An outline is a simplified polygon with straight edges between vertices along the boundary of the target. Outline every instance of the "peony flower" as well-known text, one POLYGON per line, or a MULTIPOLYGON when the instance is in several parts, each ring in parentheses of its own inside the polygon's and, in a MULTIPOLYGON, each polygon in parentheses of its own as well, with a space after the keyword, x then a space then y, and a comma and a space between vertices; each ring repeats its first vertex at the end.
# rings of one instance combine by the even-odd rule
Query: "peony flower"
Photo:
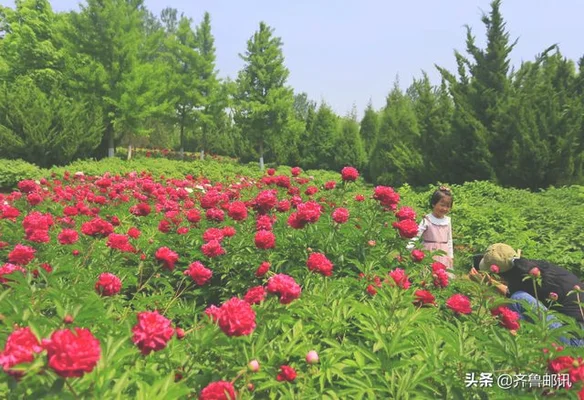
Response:
POLYGON ((313 252, 315 253, 311 253, 307 260, 307 266, 310 271, 317 272, 325 276, 331 276, 334 265, 323 253, 317 253, 313 252))
POLYGON ((296 371, 291 367, 286 365, 282 365, 280 368, 280 373, 278 374, 276 379, 279 381, 286 381, 291 382, 295 380, 297 375, 296 371))
POLYGON ((227 381, 217 381, 211 383, 204 388, 200 393, 199 400, 236 400, 236 392, 233 384, 227 381))
POLYGON ((94 369, 101 357, 101 352, 100 343, 87 328, 74 328, 74 331, 67 329, 60 330, 53 332, 49 340, 43 340, 43 346, 47 351, 48 365, 52 369, 61 377, 82 377, 85 373, 89 373, 94 369))
POLYGON ((472 311, 470 300, 465 296, 461 294, 453 294, 446 302, 447 307, 453 311, 458 314, 470 314, 472 311))
POLYGON ((338 208, 333 211, 332 216, 333 219, 336 223, 341 224, 345 223, 348 221, 349 217, 350 214, 348 209, 344 208, 338 208))
POLYGON ((292 277, 284 274, 277 274, 268 279, 267 289, 268 293, 277 294, 280 296, 280 304, 288 304, 294 300, 300 297, 301 292, 301 288, 295 281, 292 277))
POLYGON ((264 230, 259 230, 255 235, 255 244, 258 249, 267 249, 274 248, 276 239, 274 234, 270 231, 264 230))
POLYGON ((147 355, 153 351, 158 351, 165 348, 175 332, 171 325, 171 321, 158 313, 158 311, 150 312, 139 312, 137 316, 138 320, 137 323, 132 329, 133 335, 132 340, 134 344, 136 344, 141 351, 143 355, 147 355))
POLYGON ((262 302, 265 298, 267 294, 263 286, 257 286, 249 289, 246 293, 244 297, 244 301, 245 301, 251 305, 254 304, 258 304, 262 302))
POLYGON ((425 257, 425 255, 423 251, 417 249, 413 249, 411 253, 411 258, 416 262, 421 262, 425 257))
POLYGON ((255 272, 255 276, 259 278, 260 277, 264 276, 269 270, 271 265, 269 262, 262 262, 255 272))
POLYGON ((229 336, 239 336, 250 335, 254 330, 256 326, 255 313, 251 307, 246 301, 233 297, 221 306, 218 321, 219 326, 224 333, 229 336))
POLYGON ((99 277, 95 285, 95 289, 100 295, 105 296, 112 296, 120 292, 122 284, 120 279, 116 275, 109 273, 102 273, 99 277))
POLYGON ((12 376, 18 378, 22 377, 24 373, 21 371, 12 370, 12 367, 25 363, 33 362, 35 353, 40 353, 43 349, 40 342, 32 332, 28 326, 24 328, 17 329, 8 336, 4 349, 0 354, 0 364, 5 372, 12 376))
POLYGON ((195 261, 189 265, 189 268, 182 273, 187 276, 190 276, 197 285, 201 286, 205 284, 212 278, 213 272, 209 269, 204 266, 201 262, 195 261))
POLYGON ((32 261, 35 255, 36 251, 34 248, 20 244, 17 244, 14 248, 8 255, 8 261, 11 263, 21 265, 23 266, 26 265, 32 261))
POLYGON ((155 254, 155 258, 162 263, 165 268, 173 272, 175 265, 179 258, 178 254, 167 247, 162 247, 157 250, 155 254))
POLYGON ((348 166, 344 167, 341 171, 342 179, 344 181, 356 181, 359 176, 359 172, 353 167, 348 166))
POLYGON ((419 306, 421 306, 429 304, 435 304, 435 297, 429 291, 423 290, 416 290, 414 294, 416 298, 414 302, 414 305, 419 306))

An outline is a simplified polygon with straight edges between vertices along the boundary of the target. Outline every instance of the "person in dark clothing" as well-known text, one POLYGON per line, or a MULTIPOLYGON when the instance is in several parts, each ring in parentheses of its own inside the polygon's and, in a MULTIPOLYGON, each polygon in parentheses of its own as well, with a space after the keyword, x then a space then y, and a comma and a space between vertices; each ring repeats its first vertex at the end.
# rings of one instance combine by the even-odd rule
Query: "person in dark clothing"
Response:
MULTIPOLYGON (((582 330, 575 339, 561 339, 564 343, 575 346, 584 346, 584 295, 578 293, 578 289, 584 289, 584 282, 571 272, 548 261, 523 258, 512 247, 502 243, 498 243, 488 247, 484 255, 475 256, 474 265, 470 273, 471 278, 479 276, 476 267, 482 271, 497 272, 505 284, 496 284, 498 290, 515 301, 509 307, 519 313, 521 317, 525 319, 522 302, 527 302, 534 309, 546 310, 552 303, 557 306, 554 310, 573 318, 579 323, 582 330), (534 285, 531 279, 523 280, 531 273, 540 274, 541 280, 541 285, 534 285)), ((547 320, 554 320, 550 327, 555 328, 562 325, 550 314, 547 320)), ((489 277, 489 282, 495 282, 489 277)))

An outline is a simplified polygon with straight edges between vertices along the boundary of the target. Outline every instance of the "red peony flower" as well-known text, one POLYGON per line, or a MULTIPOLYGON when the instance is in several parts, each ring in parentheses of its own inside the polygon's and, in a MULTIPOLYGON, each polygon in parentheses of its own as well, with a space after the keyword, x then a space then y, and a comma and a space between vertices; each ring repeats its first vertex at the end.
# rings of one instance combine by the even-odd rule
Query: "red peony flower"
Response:
POLYGON ((129 208, 130 213, 136 216, 148 216, 151 212, 151 208, 149 204, 145 203, 140 203, 138 204, 133 206, 129 208))
POLYGON ((15 264, 22 265, 26 265, 32 261, 35 255, 36 251, 35 249, 29 246, 22 245, 18 243, 14 248, 8 255, 8 261, 15 264))
POLYGON ((127 234, 130 237, 134 239, 140 238, 141 232, 138 228, 134 227, 132 227, 128 229, 127 234))
POLYGON ((292 169, 291 167, 291 174, 294 176, 298 176, 302 172, 301 168, 297 167, 293 167, 292 169))
POLYGON ((318 188, 315 186, 309 186, 305 191, 305 193, 307 196, 311 196, 317 193, 318 192, 318 188))
POLYGON ((211 270, 206 268, 201 262, 197 261, 192 263, 191 263, 188 269, 184 271, 183 275, 190 276, 194 280, 197 285, 201 286, 207 283, 211 278, 213 274, 211 270))
POLYGON ((356 181, 359 176, 359 172, 353 167, 348 166, 346 167, 342 168, 341 173, 343 181, 356 181))
POLYGON ((83 328, 74 328, 74 332, 68 329, 54 331, 49 340, 43 340, 43 345, 47 351, 48 364, 60 377, 82 377, 85 373, 89 373, 94 369, 101 357, 100 341, 87 329, 83 328))
POLYGON ((255 273, 255 276, 259 278, 260 277, 264 276, 269 270, 271 265, 269 262, 262 262, 258 268, 255 273))
POLYGON ((249 289, 246 293, 244 297, 244 301, 248 302, 250 304, 258 304, 262 302, 265 298, 267 294, 263 286, 257 286, 249 289))
POLYGON ((236 392, 234 388, 233 384, 227 381, 217 381, 211 383, 204 388, 200 393, 199 400, 236 400, 236 392))
POLYGON ((359 202, 363 202, 365 199, 365 197, 361 194, 357 194, 354 199, 355 199, 355 201, 359 202))
POLYGON ((296 371, 291 367, 286 365, 282 365, 280 368, 280 373, 278 374, 276 379, 279 381, 286 381, 291 382, 295 380, 297 376, 297 375, 296 371))
POLYGON ((416 298, 414 302, 414 305, 421 306, 428 304, 435 304, 435 297, 429 291, 423 290, 416 290, 414 294, 416 298))
POLYGON ((202 245, 201 249, 204 255, 210 258, 212 258, 225 254, 225 250, 222 248, 220 243, 216 240, 211 240, 211 241, 203 245, 202 245))
POLYGON ((332 216, 333 220, 338 224, 342 224, 348 221, 349 215, 349 210, 345 208, 338 208, 333 211, 332 216))
POLYGON ((219 242, 221 242, 224 238, 224 234, 223 229, 217 228, 208 228, 203 234, 203 239, 206 243, 212 241, 210 240, 215 240, 219 242))
POLYGON ((416 262, 420 262, 424 259, 425 255, 423 251, 416 249, 414 249, 411 253, 411 255, 412 259, 416 262))
POLYGON ((8 336, 4 349, 0 354, 0 364, 5 372, 12 376, 19 378, 23 376, 23 372, 13 370, 10 368, 23 363, 29 363, 33 361, 35 353, 40 353, 43 349, 38 339, 32 332, 28 326, 24 328, 17 329, 8 336))
POLYGON ((291 206, 290 201, 286 200, 282 200, 278 202, 276 206, 276 210, 279 212, 286 212, 290 210, 291 206))
POLYGON ((138 347, 141 351, 143 355, 147 355, 153 351, 158 351, 165 348, 175 332, 171 325, 171 321, 158 313, 158 311, 150 312, 139 312, 137 316, 138 319, 137 323, 132 329, 133 335, 132 340, 138 347))
POLYGON ((367 293, 373 296, 377 294, 377 291, 373 285, 369 284, 366 289, 367 293))
POLYGON ((267 215, 263 214, 264 215, 259 215, 256 221, 256 230, 261 231, 259 230, 264 230, 271 231, 273 227, 274 219, 267 215))
POLYGON ((253 207, 261 213, 265 213, 275 207, 278 201, 277 196, 277 190, 264 190, 257 195, 253 202, 253 207))
POLYGON ((311 253, 308 258, 307 262, 307 266, 310 271, 316 272, 320 273, 325 276, 331 276, 334 265, 324 254, 320 253, 311 253))
POLYGON ((298 214, 297 218, 304 223, 316 223, 319 219, 321 215, 322 209, 321 205, 314 201, 309 201, 305 203, 298 204, 297 209, 298 214))
POLYGON ((268 170, 266 171, 269 176, 273 176, 275 174, 276 170, 273 168, 268 168, 270 169, 266 169, 268 170))
POLYGON ((267 249, 274 248, 275 246, 275 236, 271 231, 263 230, 259 230, 255 235, 255 244, 257 248, 262 249, 267 249))
POLYGON ((17 183, 17 185, 18 189, 24 193, 30 193, 36 191, 40 189, 40 186, 33 180, 23 180, 17 183))
POLYGON ((334 181, 327 181, 324 185, 325 190, 331 190, 335 188, 336 186, 336 182, 334 181))
POLYGON ((167 247, 161 247, 156 251, 155 256, 158 261, 162 262, 164 267, 169 270, 173 272, 175 265, 179 258, 178 254, 173 251, 167 247))
POLYGON ((407 275, 403 269, 397 268, 395 269, 389 273, 389 275, 393 280, 397 286, 403 289, 407 289, 409 288, 411 284, 407 275))
POLYGON ((245 220, 247 217, 247 209, 246 204, 240 201, 237 201, 232 203, 229 206, 228 212, 228 216, 234 220, 239 221, 245 220))
POLYGON ((402 207, 395 213, 396 217, 400 220, 404 220, 408 219, 415 220, 416 218, 416 214, 414 210, 410 207, 406 206, 402 207))
POLYGON ((300 297, 301 292, 301 288, 295 281, 292 277, 284 274, 277 274, 268 279, 267 289, 268 293, 277 294, 280 296, 280 304, 288 304, 294 300, 300 297))
POLYGON ((110 248, 119 250, 122 252, 135 252, 136 250, 129 242, 129 236, 124 235, 120 234, 113 233, 108 236, 108 240, 106 244, 110 248))
POLYGON ((225 334, 229 336, 237 336, 250 335, 254 330, 256 326, 255 313, 251 307, 246 301, 233 297, 221 306, 218 321, 218 325, 225 334))
POLYGON ((446 301, 446 305, 453 311, 458 314, 470 314, 472 311, 470 300, 465 296, 461 294, 455 294, 446 301))
POLYGON ((58 235, 58 240, 60 244, 64 245, 68 245, 73 244, 78 241, 79 236, 77 231, 73 229, 63 229, 58 235))
POLYGON ((188 221, 194 224, 195 223, 197 223, 201 220, 201 216, 199 210, 195 209, 191 209, 187 212, 186 216, 188 221))
POLYGON ((392 223, 392 226, 398 230, 401 237, 406 238, 412 238, 416 236, 418 232, 418 227, 417 223, 413 220, 400 220, 402 221, 392 223))
POLYGON ((35 206, 39 204, 43 201, 43 197, 40 194, 36 193, 31 193, 27 195, 27 201, 31 206, 35 206))
POLYGON ((437 269, 433 274, 434 281, 433 282, 434 286, 438 288, 444 288, 448 286, 449 282, 449 278, 447 273, 445 269, 437 269))
POLYGON ((226 237, 231 237, 235 235, 236 234, 236 230, 234 227, 230 226, 226 226, 222 228, 223 235, 226 237))
POLYGON ((567 356, 560 356, 548 361, 548 369, 552 372, 556 374, 564 372, 572 368, 574 362, 574 358, 567 356))
POLYGON ((99 277, 95 285, 95 289, 100 295, 105 296, 112 296, 120 292, 122 285, 121 281, 116 275, 109 273, 102 273, 99 277))
POLYGON ((373 198, 379 201, 382 206, 387 207, 392 209, 399 203, 400 197, 398 193, 394 191, 392 187, 381 186, 377 186, 374 190, 373 198))
POLYGON ((24 268, 18 265, 10 264, 11 263, 7 263, 0 267, 0 283, 5 283, 10 281, 11 280, 5 277, 5 276, 9 275, 17 271, 19 271, 24 274, 27 272, 24 268))
POLYGON ((212 305, 208 307, 207 307, 204 312, 213 322, 216 322, 218 319, 221 313, 221 309, 220 308, 215 306, 216 305, 212 305))
POLYGON ((224 220, 224 214, 225 214, 223 210, 216 208, 211 208, 206 211, 206 219, 210 221, 221 222, 224 220))
POLYGON ((507 329, 512 330, 516 330, 520 328, 519 321, 520 317, 518 313, 504 306, 499 306, 491 310, 491 314, 494 316, 499 316, 499 321, 501 325, 507 329))

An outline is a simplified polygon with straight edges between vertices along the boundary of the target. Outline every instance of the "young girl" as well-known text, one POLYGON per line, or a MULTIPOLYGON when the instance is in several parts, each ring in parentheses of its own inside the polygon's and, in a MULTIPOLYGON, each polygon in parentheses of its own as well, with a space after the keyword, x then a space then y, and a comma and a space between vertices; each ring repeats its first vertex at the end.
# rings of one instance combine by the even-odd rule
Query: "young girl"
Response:
POLYGON ((451 220, 447 215, 451 209, 453 204, 453 199, 452 194, 449 188, 442 186, 433 193, 430 199, 430 205, 432 212, 426 215, 419 224, 417 237, 421 238, 424 249, 430 251, 443 250, 447 255, 434 255, 434 260, 442 263, 449 269, 453 269, 453 248, 451 224, 451 220))

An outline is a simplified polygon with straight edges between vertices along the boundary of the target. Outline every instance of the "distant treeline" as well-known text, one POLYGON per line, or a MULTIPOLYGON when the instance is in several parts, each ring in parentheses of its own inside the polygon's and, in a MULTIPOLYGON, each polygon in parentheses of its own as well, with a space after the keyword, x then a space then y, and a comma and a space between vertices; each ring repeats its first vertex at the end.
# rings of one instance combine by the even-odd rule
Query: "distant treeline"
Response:
POLYGON ((498 1, 492 2, 490 12, 482 17, 487 37, 485 49, 477 47, 472 32, 468 27, 465 53, 455 52, 458 69, 451 72, 437 65, 443 80, 434 86, 425 74, 404 92, 396 84, 388 95, 386 105, 378 111, 369 104, 360 122, 355 111, 340 117, 325 103, 318 104, 288 86, 281 39, 263 21, 248 41, 241 56, 245 63, 235 80, 218 78, 210 16, 207 12, 196 26, 189 18, 168 7, 155 17, 140 0, 86 0, 77 12, 55 13, 47 0, 18 0, 14 9, 0 6, 0 158, 21 158, 43 167, 65 164, 76 158, 112 156, 115 146, 141 146, 203 152, 236 157, 245 162, 260 158, 267 163, 338 170, 345 165, 355 165, 371 183, 421 185, 438 181, 454 183, 476 180, 489 180, 504 185, 531 189, 583 182, 584 142, 584 57, 576 63, 563 57, 555 45, 513 71, 509 65, 509 56, 515 44, 507 32, 498 1))

